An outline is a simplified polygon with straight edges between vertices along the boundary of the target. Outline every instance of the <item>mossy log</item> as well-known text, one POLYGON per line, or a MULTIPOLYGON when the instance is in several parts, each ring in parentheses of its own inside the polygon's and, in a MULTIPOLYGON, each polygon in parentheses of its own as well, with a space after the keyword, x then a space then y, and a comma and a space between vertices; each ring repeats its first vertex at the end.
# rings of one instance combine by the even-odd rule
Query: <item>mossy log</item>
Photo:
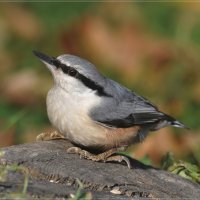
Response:
POLYGON ((29 143, 2 148, 1 149, 0 166, 10 166, 15 165, 24 167, 25 170, 7 170, 9 171, 5 179, 0 181, 0 197, 3 197, 11 192, 15 192, 24 187, 24 173, 28 174, 28 179, 26 193, 35 198, 67 198, 76 193, 78 187, 77 180, 79 180, 83 185, 82 193, 85 192, 90 192, 93 199, 138 199, 142 198, 153 199, 199 199, 200 192, 200 188, 198 184, 162 170, 147 166, 135 160, 131 160, 132 167, 134 168, 130 169, 122 163, 108 163, 98 162, 82 159, 77 155, 66 153, 66 149, 72 145, 65 140, 60 139, 58 140, 45 141, 29 143))

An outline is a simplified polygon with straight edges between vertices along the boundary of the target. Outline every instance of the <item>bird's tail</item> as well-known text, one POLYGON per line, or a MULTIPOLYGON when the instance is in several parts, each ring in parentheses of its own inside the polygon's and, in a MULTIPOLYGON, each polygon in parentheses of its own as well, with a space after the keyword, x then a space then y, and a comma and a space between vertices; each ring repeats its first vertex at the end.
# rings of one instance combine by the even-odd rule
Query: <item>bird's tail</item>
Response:
POLYGON ((180 128, 191 129, 179 121, 170 116, 166 114, 162 113, 163 115, 161 120, 156 124, 155 125, 151 130, 153 131, 163 128, 167 126, 172 126, 180 128))
POLYGON ((170 119, 170 123, 172 123, 169 125, 180 128, 184 128, 189 129, 189 127, 188 127, 182 123, 177 120, 173 120, 172 122, 170 119))
POLYGON ((170 116, 166 114, 165 115, 165 119, 168 121, 169 125, 180 128, 184 128, 189 129, 189 127, 188 127, 179 121, 170 116))

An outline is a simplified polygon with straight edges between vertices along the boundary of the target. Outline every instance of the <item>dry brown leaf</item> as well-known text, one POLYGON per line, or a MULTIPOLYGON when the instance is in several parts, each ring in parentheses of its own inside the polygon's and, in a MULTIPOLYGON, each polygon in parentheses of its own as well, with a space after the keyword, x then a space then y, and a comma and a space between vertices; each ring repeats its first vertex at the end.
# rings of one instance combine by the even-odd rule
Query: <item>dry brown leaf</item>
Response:
POLYGON ((168 64, 174 57, 169 42, 164 39, 159 38, 155 38, 145 30, 137 21, 139 17, 134 18, 130 15, 127 15, 127 6, 121 5, 113 8, 112 6, 100 7, 100 11, 98 10, 96 15, 91 15, 83 16, 80 21, 72 23, 72 26, 63 31, 61 38, 61 44, 67 52, 73 53, 90 59, 92 61, 98 62, 101 64, 114 67, 110 70, 119 72, 123 80, 128 80, 130 85, 141 80, 141 76, 147 69, 158 77, 158 72, 161 77, 157 79, 153 76, 151 81, 152 85, 152 89, 156 84, 157 88, 163 81, 163 77, 165 73, 164 67, 168 69, 168 64), (117 28, 111 24, 108 23, 110 15, 118 22, 117 28), (146 59, 149 63, 143 63, 146 59), (126 16, 124 17, 118 17, 120 16, 126 16))
POLYGON ((5 17, 6 22, 9 28, 10 29, 17 34, 23 38, 29 40, 34 40, 40 37, 42 33, 42 27, 39 21, 27 8, 28 7, 23 6, 19 4, 13 4, 9 3, 4 5, 2 9, 4 11, 5 17))
POLYGON ((10 55, 9 55, 3 51, 1 52, 0 53, 0 73, 1 81, 5 75, 6 74, 7 74, 13 65, 13 61, 10 55))
POLYGON ((37 91, 39 87, 38 82, 39 84, 39 79, 37 75, 34 71, 21 71, 23 72, 19 72, 16 74, 10 75, 4 82, 1 87, 2 93, 7 100, 12 103, 17 104, 23 105, 32 104, 37 102, 37 91))
POLYGON ((134 157, 138 159, 148 155, 153 162, 159 164, 162 157, 168 152, 173 152, 174 156, 176 157, 180 157, 189 152, 190 152, 193 147, 199 145, 200 143, 200 134, 195 134, 186 130, 182 130, 183 134, 178 137, 175 136, 169 129, 170 128, 164 128, 166 129, 162 129, 157 132, 150 135, 145 139, 145 141, 138 145, 136 149, 133 151, 134 157))
POLYGON ((15 128, 11 128, 5 132, 2 132, 1 130, 0 135, 0 147, 4 147, 13 145, 15 140, 15 128))

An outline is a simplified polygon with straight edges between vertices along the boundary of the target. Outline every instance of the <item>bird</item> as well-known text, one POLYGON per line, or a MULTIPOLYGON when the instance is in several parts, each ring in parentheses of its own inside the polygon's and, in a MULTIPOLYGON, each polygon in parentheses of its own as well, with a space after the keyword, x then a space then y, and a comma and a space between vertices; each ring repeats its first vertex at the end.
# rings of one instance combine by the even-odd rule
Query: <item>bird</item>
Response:
MULTIPOLYGON (((157 106, 147 99, 130 90, 119 83, 101 74, 93 64, 86 60, 77 56, 68 54, 64 54, 57 57, 49 56, 43 53, 34 50, 33 53, 37 57, 45 64, 50 71, 53 77, 54 83, 52 87, 48 92, 46 100, 48 118, 58 132, 51 134, 52 138, 59 137, 69 140, 74 146, 69 148, 67 152, 72 153, 79 154, 81 157, 95 161, 116 161, 120 162, 125 161, 130 169, 130 163, 126 156, 122 155, 115 155, 119 149, 123 149, 132 144, 138 143, 144 140, 150 131, 155 131, 168 126, 172 126, 180 128, 187 128, 184 124, 165 113, 159 110, 157 106)), ((46 137, 42 135, 39 140, 46 137)))

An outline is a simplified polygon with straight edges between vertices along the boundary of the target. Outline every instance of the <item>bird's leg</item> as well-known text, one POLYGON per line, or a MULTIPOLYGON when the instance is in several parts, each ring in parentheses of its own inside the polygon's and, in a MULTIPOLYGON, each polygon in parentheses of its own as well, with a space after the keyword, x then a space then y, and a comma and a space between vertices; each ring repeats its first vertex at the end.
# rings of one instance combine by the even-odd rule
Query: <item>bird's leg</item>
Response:
POLYGON ((57 131, 50 131, 48 132, 44 132, 40 134, 36 137, 36 141, 43 141, 47 140, 60 139, 61 137, 61 139, 65 138, 62 134, 57 131))
POLYGON ((70 147, 70 148, 66 150, 68 151, 66 152, 80 155, 81 158, 83 158, 94 161, 101 162, 99 161, 106 162, 112 162, 112 161, 116 162, 120 162, 125 161, 129 169, 131 166, 130 162, 128 158, 122 155, 113 155, 116 154, 119 150, 123 150, 122 149, 116 148, 111 149, 105 152, 98 154, 93 154, 89 152, 78 147, 70 147))
POLYGON ((115 153, 116 153, 117 150, 115 149, 111 149, 105 152, 98 154, 93 154, 88 151, 82 149, 78 147, 69 147, 71 148, 67 149, 67 152, 70 153, 76 154, 80 155, 81 158, 84 158, 95 161, 105 161, 106 159, 107 158, 115 153))
POLYGON ((116 156, 111 156, 106 159, 106 162, 120 162, 124 161, 127 165, 130 170, 131 168, 131 164, 129 158, 125 156, 121 155, 114 155, 116 156))

